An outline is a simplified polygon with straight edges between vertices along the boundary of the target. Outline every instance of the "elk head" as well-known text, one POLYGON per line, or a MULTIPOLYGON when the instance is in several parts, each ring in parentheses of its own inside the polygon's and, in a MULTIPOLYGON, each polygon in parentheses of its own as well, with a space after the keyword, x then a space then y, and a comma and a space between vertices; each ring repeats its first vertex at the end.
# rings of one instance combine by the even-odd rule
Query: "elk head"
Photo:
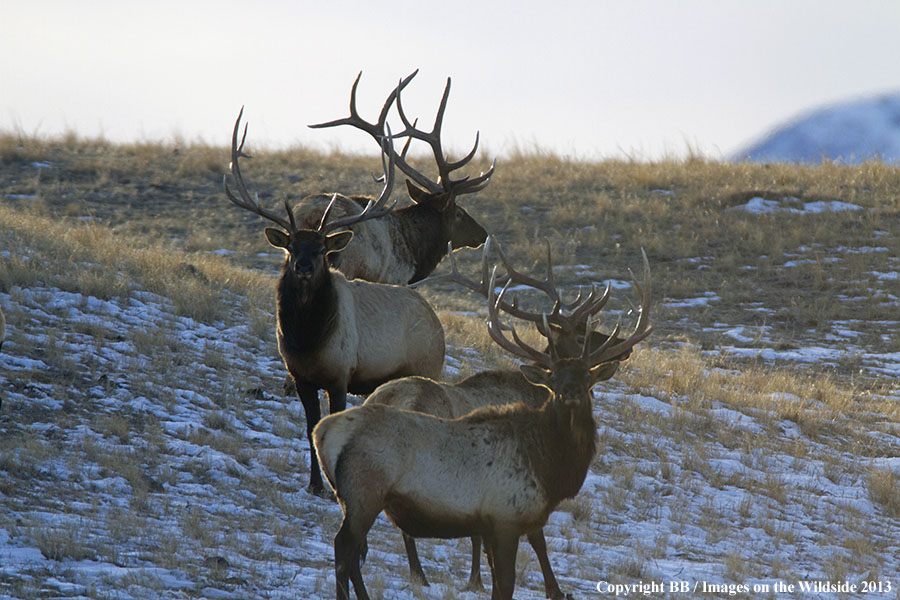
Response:
MULTIPOLYGON (((599 297, 593 292, 570 308, 584 319, 584 331, 582 335, 580 356, 561 356, 553 337, 547 334, 551 331, 548 313, 542 313, 540 330, 549 343, 546 351, 540 351, 522 341, 514 327, 500 324, 499 314, 500 310, 516 316, 523 316, 515 300, 510 303, 503 301, 514 278, 508 276, 500 295, 496 296, 497 268, 493 270, 488 287, 489 331, 491 338, 503 348, 515 355, 534 362, 520 367, 527 380, 535 384, 547 387, 553 392, 555 400, 560 406, 574 408, 590 402, 590 388, 597 382, 611 378, 624 356, 628 356, 632 348, 653 331, 649 319, 651 296, 649 266, 646 255, 642 251, 644 266, 643 286, 634 279, 633 284, 641 299, 638 321, 632 334, 626 339, 618 338, 619 326, 597 347, 592 347, 592 317, 601 310, 608 300, 609 289, 599 297), (512 339, 507 338, 505 331, 511 332, 512 339)), ((569 330, 562 330, 561 337, 564 343, 575 344, 575 337, 569 330)))
POLYGON ((396 203, 385 206, 393 188, 393 171, 394 161, 389 129, 379 141, 382 145, 382 155, 384 188, 377 200, 370 200, 365 208, 358 214, 326 222, 337 197, 337 193, 327 208, 317 229, 306 229, 298 228, 287 200, 283 201, 288 219, 260 206, 258 200, 251 197, 245 186, 239 166, 239 158, 253 158, 243 151, 247 130, 246 124, 239 144, 238 138, 243 107, 236 120, 233 132, 230 171, 235 184, 238 196, 233 193, 228 183, 227 174, 223 180, 226 194, 234 204, 261 216, 277 224, 279 228, 267 227, 264 232, 269 243, 285 252, 285 261, 283 272, 294 279, 298 285, 301 302, 305 303, 310 293, 328 273, 329 268, 326 259, 329 254, 343 250, 353 237, 352 231, 332 232, 336 229, 366 220, 382 216, 392 211, 396 203))
POLYGON ((350 125, 368 133, 379 141, 385 138, 386 120, 392 104, 396 100, 398 112, 406 129, 392 137, 408 137, 407 142, 399 155, 394 154, 393 158, 402 172, 408 176, 407 187, 410 199, 424 210, 432 211, 440 215, 443 237, 451 242, 451 248, 476 247, 485 242, 487 231, 461 207, 456 202, 458 196, 475 193, 487 186, 494 171, 495 164, 487 171, 474 178, 466 176, 456 179, 451 178, 452 173, 468 164, 475 155, 479 141, 478 133, 472 150, 464 157, 456 161, 448 161, 442 149, 441 130, 444 113, 449 95, 451 80, 448 78, 432 130, 428 132, 416 129, 416 121, 410 122, 403 111, 400 93, 419 71, 415 71, 401 81, 388 97, 376 122, 371 124, 360 117, 356 107, 356 93, 361 74, 355 80, 351 90, 349 117, 309 126, 313 128, 323 128, 341 125, 350 125), (412 139, 418 139, 425 142, 431 147, 439 173, 438 181, 434 181, 409 165, 406 156, 412 139))

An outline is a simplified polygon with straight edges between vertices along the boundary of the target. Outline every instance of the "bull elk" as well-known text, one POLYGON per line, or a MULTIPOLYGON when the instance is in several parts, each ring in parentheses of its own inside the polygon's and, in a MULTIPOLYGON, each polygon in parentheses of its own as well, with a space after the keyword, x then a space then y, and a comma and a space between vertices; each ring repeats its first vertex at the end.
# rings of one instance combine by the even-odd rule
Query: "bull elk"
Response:
MULTIPOLYGON (((520 367, 528 381, 549 389, 549 397, 539 409, 520 403, 484 407, 453 420, 372 403, 324 418, 312 434, 322 467, 345 515, 334 541, 337 600, 348 600, 350 580, 359 600, 369 599, 360 570, 361 548, 377 515, 383 510, 394 523, 410 536, 448 538, 481 535, 491 558, 493 600, 511 600, 515 582, 515 561, 519 537, 540 529, 560 501, 578 494, 596 450, 596 424, 592 416, 591 387, 598 381, 609 378, 616 370, 618 357, 649 335, 649 270, 645 263, 641 314, 630 337, 617 342, 618 329, 599 347, 592 350, 586 334, 579 357, 561 358, 551 337, 547 353, 524 343, 513 327, 500 324, 499 312, 510 304, 503 301, 509 285, 496 298, 493 276, 489 289, 489 334, 494 341, 514 355, 536 363, 520 367)), ((600 307, 592 307, 591 317, 600 307)))
MULTIPOLYGON (((417 129, 403 111, 400 94, 418 71, 402 79, 387 98, 376 122, 370 123, 361 118, 356 108, 356 93, 361 74, 354 81, 350 97, 350 116, 309 126, 319 128, 349 125, 368 133, 380 143, 386 136, 385 128, 388 114, 395 101, 405 129, 393 137, 408 137, 403 152, 392 155, 396 164, 411 180, 407 180, 408 193, 414 204, 396 210, 381 219, 355 224, 349 228, 357 235, 352 243, 342 254, 333 256, 332 263, 350 279, 357 278, 386 283, 404 284, 415 282, 429 275, 447 252, 448 242, 455 248, 480 246, 485 240, 487 231, 456 202, 459 196, 475 193, 487 186, 494 171, 494 167, 476 177, 453 178, 453 173, 468 164, 474 158, 478 145, 478 134, 471 152, 458 161, 448 161, 442 150, 441 130, 450 88, 448 79, 432 130, 428 132, 417 129), (440 178, 435 182, 408 164, 406 155, 413 138, 426 142, 433 152, 440 178)), ((313 195, 302 199, 294 208, 294 216, 297 222, 310 227, 321 222, 331 197, 327 195, 313 195)), ((355 213, 367 198, 339 196, 330 213, 336 218, 355 213)))
MULTIPOLYGON (((401 409, 421 412, 448 419, 457 418, 483 406, 519 403, 538 409, 549 399, 549 389, 532 384, 519 370, 500 369, 480 372, 454 384, 439 382, 420 377, 410 377, 391 381, 381 386, 366 400, 365 404, 382 404, 401 409)), ((548 244, 547 275, 543 280, 530 277, 516 270, 509 262, 498 244, 497 253, 506 271, 504 282, 541 291, 553 302, 553 308, 547 315, 521 309, 516 298, 500 307, 504 312, 534 323, 545 336, 553 340, 558 355, 563 358, 577 357, 581 351, 587 319, 607 302, 610 292, 609 285, 600 296, 593 287, 586 298, 580 296, 570 303, 564 303, 554 281, 552 260, 548 244)), ((420 283, 444 280, 454 282, 488 298, 490 281, 488 259, 494 238, 488 236, 482 254, 481 281, 477 282, 462 275, 452 254, 450 255, 451 273, 429 277, 420 283)), ((544 580, 546 596, 552 600, 559 600, 569 597, 560 590, 548 556, 543 531, 539 528, 526 536, 537 556, 544 580)), ((418 554, 414 538, 403 532, 411 577, 421 585, 428 585, 418 554)), ((481 539, 475 535, 472 539, 471 569, 467 589, 482 589, 480 570, 481 539)), ((592 331, 589 338, 590 348, 597 348, 610 338, 598 331, 592 331)), ((630 349, 615 358, 616 364, 628 358, 630 349)))
MULTIPOLYGON (((445 348, 443 329, 434 311, 418 293, 405 287, 349 280, 328 266, 327 255, 344 250, 353 235, 350 231, 333 232, 338 228, 385 215, 394 207, 386 205, 393 186, 393 153, 383 152, 384 187, 378 199, 370 201, 360 213, 331 221, 323 219, 316 229, 298 227, 286 201, 287 219, 260 206, 248 193, 240 169, 239 160, 251 157, 243 151, 247 128, 237 143, 243 109, 234 124, 230 170, 238 195, 233 193, 226 176, 224 184, 227 197, 236 205, 274 222, 280 228, 265 228, 265 234, 270 244, 285 251, 285 258, 276 287, 277 337, 279 352, 294 382, 305 413, 310 452, 310 492, 322 494, 324 489, 311 433, 320 419, 319 389, 326 390, 331 414, 344 410, 347 392, 364 395, 390 379, 412 375, 436 378, 442 371, 445 348)), ((390 146, 389 136, 381 140, 385 148, 390 146)))

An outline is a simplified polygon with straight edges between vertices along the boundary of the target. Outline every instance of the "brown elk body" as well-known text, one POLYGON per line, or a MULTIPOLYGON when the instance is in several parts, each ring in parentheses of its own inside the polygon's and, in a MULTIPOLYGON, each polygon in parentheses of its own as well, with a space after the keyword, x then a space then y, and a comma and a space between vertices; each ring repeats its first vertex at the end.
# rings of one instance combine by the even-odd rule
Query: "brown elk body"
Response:
POLYGON ((530 382, 550 388, 549 398, 539 409, 520 403, 483 407, 454 420, 372 403, 323 419, 313 433, 322 468, 341 505, 345 517, 334 541, 337 599, 348 600, 351 580, 358 600, 369 599, 360 570, 361 550, 370 527, 381 510, 406 533, 414 537, 450 538, 481 535, 491 558, 492 600, 511 600, 515 582, 515 559, 519 537, 540 529, 561 500, 573 497, 582 485, 596 449, 596 425, 592 417, 591 386, 615 373, 618 357, 649 334, 649 285, 643 297, 641 315, 634 333, 624 342, 611 335, 609 341, 593 351, 585 347, 578 358, 558 358, 551 342, 550 355, 525 345, 513 331, 513 342, 506 337, 497 315, 504 298, 490 299, 491 316, 489 331, 496 342, 519 356, 541 364, 520 367, 530 382))
MULTIPOLYGON (((413 283, 429 275, 448 251, 448 241, 453 248, 476 247, 485 242, 486 230, 456 202, 458 196, 478 192, 489 183, 493 168, 477 177, 453 179, 451 173, 464 166, 474 157, 478 142, 469 154, 459 161, 449 162, 443 155, 440 132, 450 87, 448 79, 432 132, 423 132, 410 123, 402 111, 400 92, 417 75, 415 71, 400 82, 388 97, 376 123, 369 123, 360 117, 356 108, 356 92, 361 73, 354 82, 351 93, 349 117, 310 126, 316 129, 348 124, 367 132, 378 141, 389 135, 385 130, 388 113, 395 100, 406 129, 392 137, 408 137, 407 146, 401 154, 393 156, 395 163, 412 181, 406 181, 412 205, 396 209, 382 218, 358 223, 349 227, 356 234, 353 241, 343 253, 332 257, 332 264, 348 277, 395 284, 413 283), (405 156, 411 139, 426 141, 432 149, 439 172, 439 182, 434 182, 408 164, 405 156)), ((315 195, 304 198, 294 208, 294 217, 301 226, 311 227, 320 223, 332 197, 326 195, 315 195)), ((331 211, 332 219, 357 213, 368 198, 340 196, 331 211)))
MULTIPOLYGON (((310 443, 310 490, 321 494, 324 488, 312 441, 312 432, 320 417, 318 390, 323 389, 328 393, 329 411, 333 414, 346 408, 346 393, 368 393, 390 379, 412 375, 438 377, 442 370, 445 349, 443 329, 434 311, 418 293, 406 287, 347 280, 342 274, 329 268, 326 256, 344 249, 352 237, 352 232, 329 233, 326 225, 314 230, 298 228, 289 210, 287 220, 260 207, 247 193, 238 164, 239 158, 248 156, 237 143, 240 114, 233 133, 232 172, 240 198, 233 195, 226 182, 226 194, 235 204, 274 221, 281 229, 266 228, 268 242, 286 252, 276 290, 277 339, 280 354, 295 384, 306 415, 307 436, 310 443)), ((362 213, 334 222, 334 228, 361 219, 379 217, 391 208, 384 208, 392 183, 392 168, 385 166, 385 188, 379 200, 371 202, 362 213)))

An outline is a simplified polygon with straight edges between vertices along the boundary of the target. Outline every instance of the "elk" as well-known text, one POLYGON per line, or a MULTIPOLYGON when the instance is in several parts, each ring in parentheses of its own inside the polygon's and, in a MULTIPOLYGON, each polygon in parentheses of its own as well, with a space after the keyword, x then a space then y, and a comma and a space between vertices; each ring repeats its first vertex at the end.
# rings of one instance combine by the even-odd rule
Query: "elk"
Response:
MULTIPOLYGON (((308 440, 310 444, 310 491, 318 495, 325 494, 311 432, 320 419, 319 389, 326 390, 331 414, 345 410, 347 393, 366 394, 390 379, 412 375, 436 378, 442 372, 445 349, 443 328, 434 311, 418 293, 405 287, 349 280, 328 266, 327 255, 344 250, 353 235, 350 231, 333 232, 337 228, 386 215, 394 206, 385 206, 393 186, 393 154, 383 153, 384 187, 378 199, 370 201, 360 213, 327 222, 325 218, 316 229, 299 228, 286 202, 287 219, 263 207, 247 191, 239 166, 240 158, 251 158, 243 149, 247 133, 246 125, 239 145, 238 138, 242 109, 235 123, 232 137, 231 174, 238 195, 233 194, 226 175, 224 182, 226 195, 234 204, 274 222, 279 228, 265 228, 265 235, 270 244, 285 251, 285 257, 276 288, 277 341, 281 357, 294 382, 305 413, 308 440)), ((385 148, 390 147, 390 137, 382 139, 385 148)))
POLYGON ((650 334, 649 311, 650 301, 649 270, 645 263, 641 313, 632 335, 617 342, 618 327, 602 346, 591 350, 587 334, 579 357, 560 358, 550 337, 548 353, 523 343, 513 327, 502 325, 499 317, 509 285, 496 297, 494 275, 489 290, 489 334, 494 341, 515 356, 537 363, 519 367, 529 382, 549 388, 549 398, 539 409, 521 403, 481 407, 455 420, 371 403, 323 419, 312 433, 322 468, 345 515, 334 541, 337 600, 348 600, 351 580, 358 600, 369 599, 360 570, 361 551, 368 531, 381 510, 403 531, 411 536, 447 538, 481 535, 491 559, 492 600, 511 600, 515 583, 515 562, 519 537, 540 529, 558 503, 578 493, 596 450, 596 424, 592 416, 591 389, 595 382, 610 378, 617 368, 617 358, 650 334))
MULTIPOLYGON (((450 89, 450 77, 447 82, 432 130, 428 132, 417 129, 403 111, 400 94, 419 71, 415 71, 400 82, 387 98, 375 124, 361 119, 356 106, 356 94, 361 72, 353 83, 350 98, 350 116, 309 126, 319 128, 349 125, 369 133, 378 143, 388 135, 385 131, 388 114, 395 101, 405 129, 393 137, 408 137, 407 142, 401 154, 392 154, 396 165, 411 179, 407 181, 408 192, 413 204, 396 210, 380 219, 353 224, 350 228, 356 235, 352 244, 341 254, 332 256, 332 263, 350 279, 358 278, 376 282, 400 284, 413 283, 429 275, 447 252, 448 242, 455 248, 480 246, 487 236, 484 228, 457 203, 457 197, 480 191, 487 186, 494 171, 494 167, 476 177, 453 178, 453 173, 470 162, 478 149, 478 134, 471 152, 458 161, 448 161, 442 150, 441 129, 450 89), (433 152, 439 175, 437 183, 409 165, 406 156, 412 138, 426 142, 433 152)), ((313 195, 302 199, 294 208, 294 217, 298 223, 310 227, 321 222, 331 199, 330 195, 313 195)), ((367 202, 367 198, 339 196, 330 213, 335 219, 355 213, 367 202)))
MULTIPOLYGON (((547 388, 534 385, 518 370, 501 369, 480 372, 454 384, 433 381, 422 377, 408 377, 389 382, 379 387, 367 399, 365 404, 382 404, 401 409, 422 412, 444 418, 458 418, 480 407, 521 402, 530 407, 539 408, 550 398, 547 388)), ((541 280, 524 275, 512 267, 498 243, 497 253, 507 273, 503 283, 515 284, 542 291, 553 301, 553 309, 546 315, 520 309, 517 299, 501 307, 504 312, 534 323, 545 336, 553 340, 558 355, 563 358, 577 357, 580 352, 587 319, 592 311, 599 310, 609 299, 610 286, 599 297, 593 287, 587 299, 580 297, 570 304, 564 303, 554 281, 549 244, 547 250, 547 277, 541 280), (550 328, 543 330, 545 316, 550 328)), ((481 281, 477 282, 460 274, 455 258, 450 254, 451 273, 429 277, 419 284, 444 280, 451 281, 487 297, 489 293, 488 257, 494 241, 490 235, 485 242, 482 254, 481 281)), ((552 600, 559 600, 569 597, 560 590, 547 554, 543 531, 539 528, 526 536, 537 555, 544 579, 546 596, 552 600)), ((414 538, 403 532, 403 536, 412 579, 423 585, 428 585, 418 554, 414 538)), ((474 536, 472 540, 471 568, 467 589, 481 589, 480 560, 481 538, 474 536)), ((590 348, 597 348, 609 337, 595 330, 590 336, 590 348)), ((629 357, 630 349, 615 358, 617 364, 629 357)))

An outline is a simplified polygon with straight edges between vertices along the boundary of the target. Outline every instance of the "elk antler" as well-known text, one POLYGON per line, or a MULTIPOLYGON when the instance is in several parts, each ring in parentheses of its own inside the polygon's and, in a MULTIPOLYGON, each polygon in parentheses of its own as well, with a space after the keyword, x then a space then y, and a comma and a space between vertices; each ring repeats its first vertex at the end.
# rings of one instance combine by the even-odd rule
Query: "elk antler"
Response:
MULTIPOLYGON (((236 205, 261 216, 275 223, 292 235, 298 231, 292 210, 286 197, 283 204, 289 218, 287 220, 275 213, 260 206, 257 193, 255 200, 248 192, 240 170, 239 158, 253 158, 243 150, 248 128, 246 123, 239 144, 238 137, 243 110, 243 106, 236 120, 233 132, 230 171, 237 188, 238 197, 233 193, 228 181, 227 174, 223 176, 223 183, 226 195, 236 205)), ((384 176, 375 180, 384 182, 384 187, 379 197, 375 200, 370 200, 360 213, 325 222, 337 198, 338 194, 334 195, 321 220, 318 230, 324 234, 338 228, 374 218, 380 217, 392 211, 397 202, 385 207, 393 189, 394 179, 394 155, 392 139, 389 127, 387 134, 378 137, 382 150, 382 161, 384 176)))
MULTIPOLYGON (((638 284, 632 273, 633 284, 641 299, 640 316, 632 334, 625 340, 618 338, 619 324, 600 346, 591 350, 592 317, 607 303, 610 288, 599 298, 595 297, 594 291, 577 306, 573 306, 573 314, 579 315, 579 319, 583 318, 584 335, 581 357, 590 367, 614 360, 627 353, 638 343, 647 337, 653 330, 649 320, 651 300, 650 273, 649 264, 646 254, 642 249, 644 269, 643 285, 638 284)), ((514 327, 502 325, 499 320, 499 310, 518 317, 520 312, 514 300, 512 306, 516 312, 508 311, 509 303, 504 302, 504 297, 509 290, 510 284, 516 279, 510 274, 499 296, 496 296, 497 268, 495 266, 487 289, 489 316, 488 330, 490 335, 499 345, 517 356, 532 360, 545 367, 551 368, 556 358, 555 348, 550 335, 549 323, 553 314, 542 313, 540 317, 542 326, 538 328, 549 341, 549 352, 541 352, 523 342, 517 334, 514 327), (503 334, 506 329, 512 332, 512 342, 503 334)), ((566 327, 575 324, 573 319, 566 322, 566 327)), ((533 313, 525 318, 534 322, 533 313)))
POLYGON ((356 93, 362 72, 358 75, 352 86, 350 98, 350 116, 322 123, 310 125, 311 128, 324 128, 345 125, 349 125, 368 133, 379 142, 385 135, 386 120, 392 104, 397 101, 398 111, 406 129, 393 137, 407 137, 408 139, 400 155, 392 155, 399 169, 421 187, 434 194, 451 193, 458 195, 474 193, 486 187, 494 171, 495 164, 486 172, 473 179, 466 177, 455 181, 450 178, 451 173, 469 163, 477 150, 479 138, 477 133, 474 147, 464 158, 454 162, 447 162, 443 154, 440 137, 440 132, 450 88, 450 78, 447 83, 432 132, 423 132, 415 128, 415 120, 411 125, 400 105, 400 93, 418 73, 418 69, 408 76, 400 80, 397 87, 389 94, 375 123, 368 122, 360 117, 356 105, 356 93), (406 157, 412 138, 423 140, 431 146, 439 171, 439 181, 435 182, 408 164, 406 157))
POLYGON ((388 199, 393 189, 394 177, 394 159, 393 142, 388 125, 386 135, 379 138, 382 149, 381 159, 384 173, 383 177, 375 181, 384 181, 384 187, 377 200, 370 200, 360 213, 326 222, 337 197, 336 193, 323 214, 318 230, 324 234, 339 228, 383 216, 391 212, 397 204, 396 199, 390 206, 385 206, 388 199))
POLYGON ((650 268, 646 253, 642 247, 643 271, 643 285, 639 284, 632 272, 632 282, 641 299, 641 305, 639 309, 639 317, 633 332, 626 340, 618 342, 616 336, 619 330, 619 325, 601 346, 591 351, 588 342, 588 336, 585 337, 582 353, 582 357, 592 365, 597 365, 615 358, 629 351, 638 343, 647 337, 653 331, 653 327, 649 320, 651 300, 650 268))
POLYGON ((510 282, 508 280, 497 298, 495 290, 497 275, 497 267, 495 266, 491 275, 488 293, 488 308, 489 314, 488 331, 490 336, 496 343, 516 356, 534 361, 546 368, 553 368, 553 359, 549 353, 542 352, 530 346, 521 340, 513 326, 505 326, 499 322, 499 311, 503 302, 503 297, 508 291, 510 282), (503 333, 504 329, 512 332, 513 341, 509 340, 503 333))
POLYGON ((549 331, 544 324, 545 320, 550 324, 558 326, 564 334, 575 336, 581 332, 590 316, 603 308, 609 299, 611 289, 609 284, 599 295, 596 286, 591 285, 591 290, 585 299, 582 290, 572 303, 564 303, 554 281, 552 257, 549 241, 547 241, 547 276, 542 281, 517 271, 509 261, 499 244, 489 235, 484 245, 482 253, 481 280, 477 282, 462 275, 459 271, 454 253, 448 251, 451 273, 432 276, 414 283, 417 286, 426 282, 449 281, 459 284, 487 298, 489 294, 489 280, 490 274, 488 257, 492 246, 496 243, 498 255, 507 274, 498 280, 497 285, 503 285, 508 282, 539 290, 548 296, 554 304, 549 313, 538 313, 527 311, 519 307, 517 294, 513 294, 511 301, 502 303, 501 309, 511 316, 534 323, 545 337, 549 335, 549 331))
POLYGON ((238 135, 244 106, 242 106, 233 128, 230 171, 237 187, 239 198, 232 193, 228 183, 227 174, 223 176, 223 183, 226 195, 233 203, 240 207, 255 213, 277 224, 285 230, 291 233, 296 232, 296 226, 286 198, 284 202, 289 217, 289 221, 275 213, 260 207, 257 194, 255 201, 248 192, 240 171, 239 158, 252 158, 252 156, 244 152, 243 148, 247 133, 247 127, 245 123, 244 132, 238 145, 238 135))
POLYGON ((410 143, 413 138, 426 142, 431 147, 438 168, 439 180, 436 184, 416 171, 420 178, 414 177, 409 173, 418 183, 433 193, 448 192, 456 196, 474 193, 483 189, 488 185, 495 169, 496 159, 490 169, 474 178, 465 177, 455 180, 451 179, 451 173, 466 165, 473 159, 478 147, 480 135, 477 131, 475 142, 470 152, 460 160, 449 162, 442 151, 441 130, 452 79, 448 77, 432 130, 428 133, 415 128, 416 122, 410 123, 403 110, 400 92, 402 88, 398 86, 396 97, 398 113, 406 129, 399 133, 397 137, 409 137, 397 163, 415 171, 404 162, 410 143))

